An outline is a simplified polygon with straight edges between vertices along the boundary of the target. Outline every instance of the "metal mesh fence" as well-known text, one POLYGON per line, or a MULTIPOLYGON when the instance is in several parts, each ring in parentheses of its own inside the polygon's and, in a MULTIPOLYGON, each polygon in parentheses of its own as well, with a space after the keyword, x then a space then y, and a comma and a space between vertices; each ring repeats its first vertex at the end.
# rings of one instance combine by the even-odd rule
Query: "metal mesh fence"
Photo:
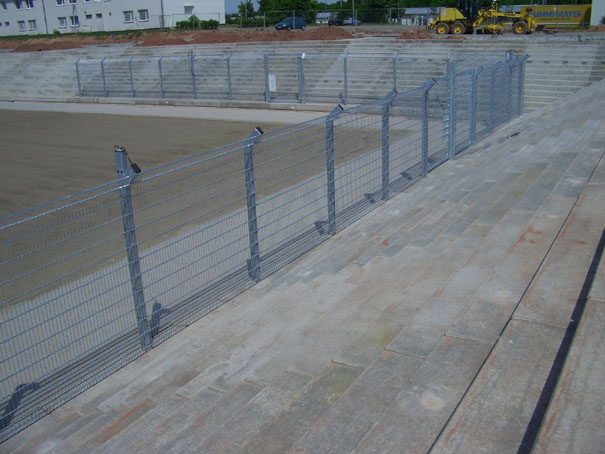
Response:
MULTIPOLYGON (((524 58, 511 57, 492 66, 459 72, 452 61, 447 74, 424 83, 421 87, 399 93, 393 90, 381 99, 345 110, 339 105, 326 117, 267 133, 256 128, 246 140, 142 172, 129 160, 125 149, 116 148, 117 181, 0 219, 1 282, 0 339, 0 441, 8 438, 47 413, 318 244, 419 179, 446 160, 521 112, 524 58)), ((189 56, 189 74, 171 70, 169 59, 131 59, 125 67, 123 62, 105 62, 112 71, 129 71, 139 65, 163 66, 168 79, 193 75, 196 82, 186 88, 201 94, 204 60, 189 56)), ((171 91, 165 86, 145 83, 133 76, 133 89, 138 92, 171 91)), ((252 65, 274 64, 269 57, 251 60, 252 65)), ((291 59, 293 76, 299 71, 300 60, 291 59)), ((107 77, 104 89, 112 93, 116 89, 107 77)), ((230 58, 218 57, 225 72, 230 58)))

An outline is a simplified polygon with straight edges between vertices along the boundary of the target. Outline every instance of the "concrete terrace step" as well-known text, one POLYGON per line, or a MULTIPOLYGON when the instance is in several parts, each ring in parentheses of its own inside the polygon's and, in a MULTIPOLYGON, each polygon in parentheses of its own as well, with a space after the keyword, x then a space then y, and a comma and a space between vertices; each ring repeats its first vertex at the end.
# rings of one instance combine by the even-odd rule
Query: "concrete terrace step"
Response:
MULTIPOLYGON (((446 164, 286 268, 269 277, 0 446, 1 450, 64 452, 123 452, 137 449, 146 452, 423 452, 514 452, 519 447, 561 339, 605 220, 602 158, 605 148, 604 82, 598 82, 545 109, 526 114, 446 164)), ((586 446, 581 438, 574 445, 580 452, 586 446)))

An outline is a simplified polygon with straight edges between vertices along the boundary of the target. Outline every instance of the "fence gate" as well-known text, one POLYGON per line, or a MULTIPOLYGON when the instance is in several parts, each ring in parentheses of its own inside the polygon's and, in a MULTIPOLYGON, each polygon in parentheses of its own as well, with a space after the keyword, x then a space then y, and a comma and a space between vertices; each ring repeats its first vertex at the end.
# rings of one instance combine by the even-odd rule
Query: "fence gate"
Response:
POLYGON ((302 54, 264 54, 265 84, 265 100, 268 102, 305 102, 304 63, 305 54, 302 54))

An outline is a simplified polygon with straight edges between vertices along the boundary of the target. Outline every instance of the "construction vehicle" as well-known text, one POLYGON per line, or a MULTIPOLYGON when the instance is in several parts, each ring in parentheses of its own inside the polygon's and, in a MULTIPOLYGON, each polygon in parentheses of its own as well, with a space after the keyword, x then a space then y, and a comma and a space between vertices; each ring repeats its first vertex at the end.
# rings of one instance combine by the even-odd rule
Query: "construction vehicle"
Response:
POLYGON ((510 27, 515 34, 526 34, 533 33, 537 27, 537 23, 529 10, 523 13, 505 12, 499 11, 496 2, 493 2, 490 8, 480 8, 480 0, 456 0, 456 8, 444 8, 437 19, 432 19, 429 23, 429 29, 440 35, 445 35, 449 34, 460 35, 467 33, 485 33, 500 34, 510 27))

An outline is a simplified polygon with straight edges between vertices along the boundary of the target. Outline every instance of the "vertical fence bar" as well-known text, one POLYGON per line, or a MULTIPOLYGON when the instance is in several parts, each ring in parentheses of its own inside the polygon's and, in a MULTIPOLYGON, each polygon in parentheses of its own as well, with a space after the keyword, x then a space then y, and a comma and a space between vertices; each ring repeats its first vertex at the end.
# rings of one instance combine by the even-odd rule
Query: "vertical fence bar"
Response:
POLYGON ((101 69, 103 88, 104 96, 107 97, 108 97, 108 92, 106 82, 105 72, 104 67, 104 63, 105 59, 104 57, 101 61, 100 66, 101 64, 101 69))
POLYGON ((134 98, 135 98, 136 93, 135 93, 133 77, 132 65, 133 57, 130 57, 128 65, 129 69, 130 86, 131 90, 131 97, 134 98))
POLYGON ((231 102, 232 98, 232 90, 231 69, 231 53, 229 53, 226 58, 227 70, 227 82, 228 94, 228 98, 231 102))
POLYGON ((146 311, 144 289, 141 275, 135 226, 130 187, 137 173, 132 167, 128 165, 128 159, 126 150, 119 146, 115 148, 115 159, 117 174, 120 179, 119 194, 127 257, 132 292, 141 348, 146 352, 150 347, 152 342, 146 311), (126 183, 123 179, 127 179, 126 183))
POLYGON ((326 118, 326 146, 327 180, 328 224, 328 234, 333 236, 336 232, 336 214, 335 191, 335 167, 334 144, 334 120, 343 110, 342 106, 338 105, 332 111, 326 118))
POLYGON ((260 254, 259 247, 256 202, 253 155, 253 147, 256 140, 264 133, 260 127, 256 127, 250 136, 244 148, 244 165, 246 185, 246 194, 249 237, 250 258, 247 261, 247 268, 250 279, 255 282, 260 281, 260 254))
POLYGON ((165 95, 163 81, 162 62, 163 56, 160 56, 158 59, 159 78, 160 86, 160 90, 161 98, 164 98, 164 93, 165 95))
POLYGON ((448 132, 448 155, 449 159, 453 159, 455 156, 456 120, 456 62, 448 60, 448 74, 449 96, 449 106, 448 113, 449 117, 448 132))
POLYGON ((305 53, 303 52, 298 58, 298 70, 299 92, 299 103, 305 103, 306 99, 306 91, 305 78, 304 67, 305 53))
POLYGON ((195 56, 193 52, 194 51, 190 51, 189 56, 190 65, 192 80, 192 84, 193 98, 196 99, 197 97, 196 83, 195 66, 195 56))
POLYGON ((512 88, 513 82, 513 64, 512 60, 508 60, 506 64, 506 78, 507 76, 506 83, 506 121, 512 120, 513 116, 513 86, 512 88))
POLYGON ((390 113, 390 105, 398 94, 396 90, 394 90, 383 99, 382 108, 382 200, 385 201, 389 199, 389 187, 390 183, 389 179, 390 167, 390 131, 389 127, 390 113))
POLYGON ((496 74, 497 68, 492 68, 491 72, 490 87, 490 115, 489 122, 490 132, 494 131, 496 127, 496 120, 495 115, 496 111, 495 106, 496 100, 496 74))
POLYGON ((344 77, 344 92, 343 101, 345 105, 348 104, 348 71, 347 64, 348 56, 349 52, 348 51, 344 53, 343 65, 344 77))
POLYGON ((525 68, 525 64, 528 56, 523 56, 519 61, 519 73, 518 88, 517 115, 519 116, 523 114, 524 100, 524 90, 525 68))
POLYGON ((393 59, 393 90, 397 90, 397 65, 398 53, 397 50, 394 54, 393 59))
POLYGON ((267 103, 270 102, 270 94, 269 73, 269 54, 265 52, 264 57, 264 63, 265 85, 265 100, 267 103))
POLYGON ((423 86, 422 115, 422 162, 423 176, 426 176, 428 172, 429 144, 429 91, 435 83, 435 79, 424 83, 423 86))
POLYGON ((476 139, 477 117, 477 105, 478 101, 477 97, 478 87, 478 79, 481 69, 474 69, 471 73, 471 84, 470 103, 469 126, 469 145, 475 144, 476 139))
POLYGON ((79 66, 80 59, 78 58, 75 65, 76 65, 76 71, 78 90, 79 96, 82 97, 83 95, 83 91, 82 91, 80 75, 79 66))

